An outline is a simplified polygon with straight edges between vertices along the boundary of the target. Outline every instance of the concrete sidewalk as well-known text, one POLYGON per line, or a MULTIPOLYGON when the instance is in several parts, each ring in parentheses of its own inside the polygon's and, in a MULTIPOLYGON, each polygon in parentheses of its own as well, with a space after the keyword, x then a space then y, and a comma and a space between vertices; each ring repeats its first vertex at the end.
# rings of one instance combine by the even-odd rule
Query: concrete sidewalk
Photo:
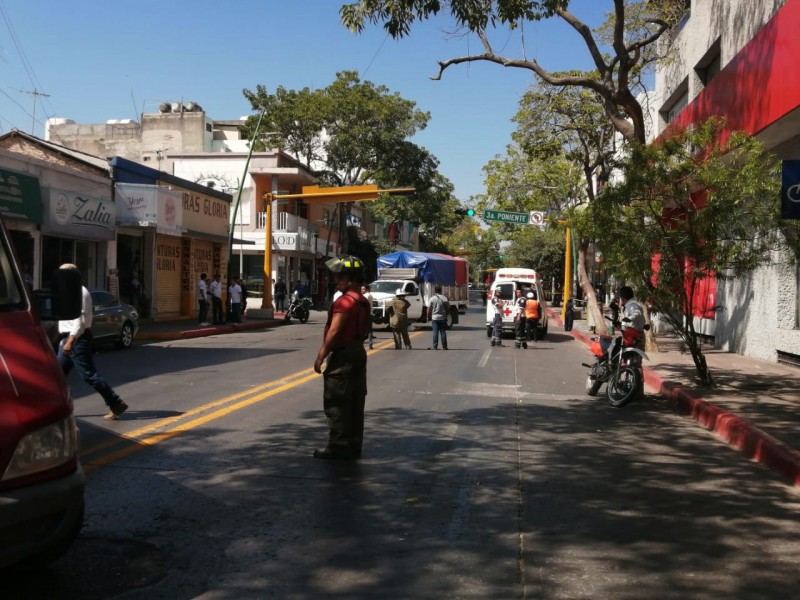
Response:
MULTIPOLYGON (((707 346, 702 350, 716 384, 714 388, 705 388, 698 385, 695 366, 690 354, 681 351, 681 342, 673 336, 658 336, 659 352, 648 352, 649 362, 645 361, 645 383, 652 392, 665 398, 680 412, 687 415, 750 458, 775 471, 794 485, 800 487, 800 430, 797 425, 800 418, 800 369, 775 363, 761 361, 707 346)), ((591 334, 585 321, 576 321, 571 332, 574 337, 588 345, 591 334)), ((563 325, 559 316, 550 309, 550 316, 557 325, 563 325)))
MULTIPOLYGON (((775 363, 764 362, 710 347, 704 348, 704 354, 716 385, 713 389, 698 386, 695 367, 690 354, 681 351, 680 341, 671 336, 658 336, 659 352, 648 353, 649 361, 645 361, 645 383, 651 392, 668 400, 677 411, 687 415, 747 456, 775 471, 794 485, 800 487, 800 400, 800 369, 775 363)), ((185 339, 279 326, 285 324, 284 313, 276 313, 274 319, 245 319, 242 323, 203 327, 189 319, 141 324, 136 340, 185 339)), ((575 321, 571 335, 588 346, 592 335, 585 320, 575 321)), ((563 325, 554 310, 548 309, 552 324, 563 325)))

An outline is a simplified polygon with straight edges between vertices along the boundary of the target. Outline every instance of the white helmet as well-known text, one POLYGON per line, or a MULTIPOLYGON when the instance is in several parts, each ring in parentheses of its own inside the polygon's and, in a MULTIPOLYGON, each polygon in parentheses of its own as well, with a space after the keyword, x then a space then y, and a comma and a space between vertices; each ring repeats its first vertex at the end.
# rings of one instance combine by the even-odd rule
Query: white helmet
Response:
POLYGON ((533 292, 528 292, 527 294, 527 298, 530 299, 534 299, 534 295, 533 292))

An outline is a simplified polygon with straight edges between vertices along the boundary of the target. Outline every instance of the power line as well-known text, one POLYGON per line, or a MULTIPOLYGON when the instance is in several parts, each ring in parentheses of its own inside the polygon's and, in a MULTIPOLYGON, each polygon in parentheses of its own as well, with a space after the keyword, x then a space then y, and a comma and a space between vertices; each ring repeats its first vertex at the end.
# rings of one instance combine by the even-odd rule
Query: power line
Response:
MULTIPOLYGON (((33 99, 33 115, 22 109, 25 113, 32 117, 32 125, 31 134, 35 135, 34 127, 36 123, 41 123, 44 131, 45 124, 36 120, 35 116, 37 100, 41 98, 50 98, 50 94, 38 91, 44 87, 39 80, 20 42, 13 24, 3 1, 0 0, 0 12, 8 30, 11 38, 20 58, 22 65, 26 72, 33 91, 25 90, 18 90, 18 91, 32 95, 33 99)), ((47 118, 52 118, 43 101, 41 107, 47 118)), ((50 107, 54 112, 54 106, 48 101, 50 107)))
POLYGON ((388 32, 385 38, 384 38, 367 66, 364 71, 361 75, 362 78, 366 76, 366 74, 369 70, 375 60, 389 37, 388 32))

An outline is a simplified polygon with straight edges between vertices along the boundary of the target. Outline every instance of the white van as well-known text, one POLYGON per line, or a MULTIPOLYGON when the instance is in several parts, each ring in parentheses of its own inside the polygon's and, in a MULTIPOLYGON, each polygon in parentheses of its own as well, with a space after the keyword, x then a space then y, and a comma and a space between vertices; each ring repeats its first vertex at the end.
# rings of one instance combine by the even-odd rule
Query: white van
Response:
POLYGON ((502 291, 502 299, 506 305, 503 314, 503 331, 514 331, 513 305, 515 298, 515 290, 521 288, 525 296, 528 291, 533 291, 540 304, 541 317, 538 332, 538 338, 542 339, 546 336, 548 329, 547 303, 545 299, 541 282, 541 277, 534 269, 520 268, 502 268, 497 270, 494 280, 487 294, 486 319, 486 327, 487 337, 491 337, 495 310, 492 301, 498 289, 502 291))

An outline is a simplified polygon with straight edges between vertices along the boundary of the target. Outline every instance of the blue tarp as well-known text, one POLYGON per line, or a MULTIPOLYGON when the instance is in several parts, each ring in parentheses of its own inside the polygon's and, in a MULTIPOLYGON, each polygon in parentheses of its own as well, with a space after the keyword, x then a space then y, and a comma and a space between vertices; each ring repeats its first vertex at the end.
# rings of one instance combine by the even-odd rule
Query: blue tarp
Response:
POLYGON ((394 253, 378 257, 377 262, 378 268, 419 268, 420 278, 426 282, 447 285, 453 285, 456 279, 456 265, 458 261, 451 256, 439 254, 403 251, 399 251, 394 253))

